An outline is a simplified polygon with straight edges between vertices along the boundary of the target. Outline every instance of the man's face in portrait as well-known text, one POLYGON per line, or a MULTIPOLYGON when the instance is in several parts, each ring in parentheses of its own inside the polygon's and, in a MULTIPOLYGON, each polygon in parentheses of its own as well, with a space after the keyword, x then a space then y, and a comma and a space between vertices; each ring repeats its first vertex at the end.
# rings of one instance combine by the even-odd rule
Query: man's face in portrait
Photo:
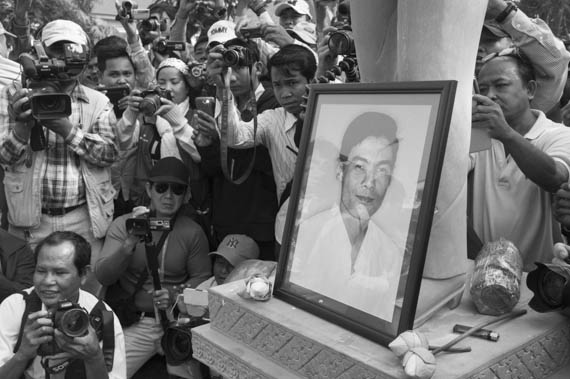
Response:
POLYGON ((69 241, 65 241, 57 245, 44 245, 41 249, 38 255, 35 271, 33 277, 33 283, 36 291, 39 297, 48 308, 56 306, 59 301, 67 300, 77 302, 79 293, 79 289, 85 276, 80 275, 74 263, 75 251, 73 244, 69 241))
POLYGON ((342 177, 341 200, 340 208, 343 213, 347 212, 355 218, 367 220, 380 208, 390 182, 395 158, 395 152, 393 147, 386 138, 382 137, 371 136, 366 138, 352 148, 346 162, 341 162, 340 167, 342 177))

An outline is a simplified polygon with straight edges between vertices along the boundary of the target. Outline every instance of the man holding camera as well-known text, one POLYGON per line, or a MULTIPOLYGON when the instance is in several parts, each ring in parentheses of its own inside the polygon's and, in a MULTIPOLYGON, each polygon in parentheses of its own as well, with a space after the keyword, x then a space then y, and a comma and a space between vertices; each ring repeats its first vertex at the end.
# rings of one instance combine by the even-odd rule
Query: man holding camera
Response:
POLYGON ((0 94, 0 161, 5 167, 5 188, 8 201, 10 232, 28 241, 32 246, 54 231, 65 229, 76 232, 92 243, 104 236, 113 216, 113 198, 115 194, 110 178, 110 166, 117 158, 114 129, 116 121, 110 102, 103 94, 83 86, 76 80, 89 60, 89 39, 79 25, 67 20, 55 20, 46 24, 42 30, 40 39, 31 53, 22 54, 20 58, 26 78, 24 85, 32 88, 5 87, 0 94))
POLYGON ((33 280, 34 287, 10 296, 0 304, 0 377, 4 379, 19 378, 70 378, 78 379, 125 378, 126 374, 125 362, 124 339, 120 324, 110 309, 91 294, 80 289, 89 269, 91 250, 90 246, 84 238, 73 232, 54 232, 39 243, 35 249, 36 265, 33 280), (98 334, 103 335, 102 341, 98 341, 98 334), (65 322, 69 317, 74 322, 65 322))
POLYGON ((127 373, 130 378, 143 364, 160 350, 160 341, 164 332, 164 312, 171 309, 177 298, 175 287, 195 287, 211 275, 211 264, 208 254, 209 250, 207 238, 199 225, 179 211, 183 204, 188 201, 189 193, 188 183, 189 173, 188 169, 178 158, 169 157, 159 160, 151 170, 146 185, 146 190, 150 200, 150 212, 144 207, 136 207, 133 213, 118 217, 111 225, 99 260, 96 265, 95 270, 98 280, 104 285, 113 286, 108 289, 107 298, 119 288, 132 296, 134 315, 123 315, 127 358, 127 373), (149 252, 149 242, 158 254, 153 256, 158 266, 158 274, 150 269, 149 252), (156 283, 150 278, 154 275, 158 276, 162 289, 155 291, 156 283), (131 319, 131 325, 127 327, 127 319, 131 319), (147 241, 150 234, 152 235, 152 242, 147 241), (141 242, 141 237, 147 239, 145 243, 141 242), (170 228, 163 226, 170 223, 170 228))

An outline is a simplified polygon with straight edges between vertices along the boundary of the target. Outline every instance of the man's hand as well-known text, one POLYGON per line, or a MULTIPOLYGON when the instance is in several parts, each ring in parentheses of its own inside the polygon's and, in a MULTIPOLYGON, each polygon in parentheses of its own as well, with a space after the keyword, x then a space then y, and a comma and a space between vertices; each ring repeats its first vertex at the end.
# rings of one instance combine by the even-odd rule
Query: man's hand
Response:
POLYGON ((503 141, 510 137, 515 131, 509 126, 499 105, 488 97, 481 95, 475 94, 473 95, 472 122, 472 127, 487 130, 490 137, 498 140, 503 141))
POLYGON ((165 288, 161 289, 153 292, 153 302, 158 310, 167 310, 170 308, 171 304, 171 299, 169 290, 165 288))
POLYGON ((570 246, 566 245, 565 243, 559 242, 555 244, 553 248, 553 252, 554 258, 552 259, 552 263, 557 265, 570 267, 568 260, 570 256, 570 246))
POLYGON ((206 63, 206 74, 209 79, 215 86, 219 88, 223 88, 223 80, 222 76, 226 68, 223 59, 222 52, 224 48, 221 44, 213 48, 209 51, 206 63))
POLYGON ((196 110, 195 122, 195 128, 201 133, 213 139, 218 139, 218 132, 217 123, 214 117, 200 110, 196 110))
POLYGON ((125 101, 127 102, 127 106, 131 111, 135 113, 139 113, 140 111, 140 107, 139 109, 140 104, 143 99, 140 95, 141 95, 141 91, 137 90, 132 90, 134 91, 131 91, 130 95, 124 98, 119 101, 119 107, 121 106, 121 102, 125 101))
POLYGON ((554 194, 552 207, 555 218, 559 222, 565 227, 570 229, 570 186, 568 183, 564 183, 558 191, 554 194))
POLYGON ((68 118, 64 118, 60 119, 48 120, 43 120, 41 123, 42 125, 51 130, 65 139, 71 131, 73 127, 68 118))
POLYGON ((296 41, 292 36, 288 34, 285 28, 280 25, 270 24, 265 24, 261 26, 261 32, 263 35, 265 41, 274 43, 281 48, 287 45, 292 44, 296 41))
POLYGON ((54 337, 57 344, 62 350, 70 354, 72 357, 87 361, 93 360, 100 357, 102 353, 99 344, 95 331, 90 324, 88 327, 88 334, 82 337, 70 337, 55 328, 54 333, 54 337))
POLYGON ((34 358, 37 354, 38 347, 42 344, 52 341, 54 330, 52 320, 46 316, 48 316, 48 312, 43 310, 29 314, 23 331, 21 344, 18 353, 28 359, 34 358))
POLYGON ((8 109, 10 117, 17 122, 27 122, 33 120, 32 116, 30 104, 30 100, 31 90, 24 88, 19 88, 10 99, 9 107, 8 109))

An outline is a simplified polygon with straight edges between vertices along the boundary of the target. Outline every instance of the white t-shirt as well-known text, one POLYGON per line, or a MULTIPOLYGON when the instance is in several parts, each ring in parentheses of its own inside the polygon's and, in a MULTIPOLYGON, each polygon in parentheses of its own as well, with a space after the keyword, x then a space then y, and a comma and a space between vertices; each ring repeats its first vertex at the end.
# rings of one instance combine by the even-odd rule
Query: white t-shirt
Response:
MULTIPOLYGON (((21 324, 22 317, 25 310, 25 302, 23 297, 20 293, 9 296, 0 305, 0 367, 14 356, 13 350, 17 342, 21 324)), ((126 379, 126 359, 124 338, 121 326, 116 316, 114 316, 114 322, 115 344, 113 366, 112 371, 108 373, 110 379, 126 379)), ((41 357, 36 357, 31 365, 25 372, 25 378, 41 379, 45 378, 45 371, 41 364, 41 357)), ((99 300, 96 297, 86 291, 80 290, 78 303, 90 313, 99 300)), ((50 366, 57 365, 58 361, 62 363, 67 360, 63 354, 59 354, 52 360, 50 357, 50 366)), ((62 379, 66 376, 64 370, 57 374, 51 374, 49 379, 62 379)), ((28 294, 32 292, 33 288, 25 290, 28 294)), ((46 310, 45 305, 42 304, 42 310, 46 310)), ((107 310, 111 310, 107 304, 106 306, 107 310)))
MULTIPOLYGON (((523 257, 525 271, 534 270, 534 261, 549 262, 553 255, 553 245, 555 241, 553 235, 553 226, 560 236, 558 225, 553 225, 553 217, 551 207, 551 195, 525 176, 511 156, 506 157, 503 144, 493 139, 491 148, 471 155, 471 165, 474 169, 473 208, 473 227, 483 242, 497 241, 502 237, 514 243, 523 257)), ((557 161, 569 167, 570 163, 570 128, 551 121, 541 111, 533 111, 538 117, 534 125, 524 136, 531 144, 557 161)))

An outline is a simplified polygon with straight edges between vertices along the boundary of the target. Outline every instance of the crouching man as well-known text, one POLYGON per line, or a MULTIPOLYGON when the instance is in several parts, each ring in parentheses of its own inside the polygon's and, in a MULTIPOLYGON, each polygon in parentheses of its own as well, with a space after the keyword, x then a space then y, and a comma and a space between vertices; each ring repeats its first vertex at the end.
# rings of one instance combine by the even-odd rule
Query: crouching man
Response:
POLYGON ((84 238, 73 232, 60 231, 52 233, 39 243, 35 250, 36 263, 33 278, 34 287, 8 297, 0 305, 0 378, 6 379, 17 378, 85 379, 126 378, 126 363, 123 333, 120 324, 109 307, 89 293, 79 289, 86 278, 91 257, 91 247, 84 238))

